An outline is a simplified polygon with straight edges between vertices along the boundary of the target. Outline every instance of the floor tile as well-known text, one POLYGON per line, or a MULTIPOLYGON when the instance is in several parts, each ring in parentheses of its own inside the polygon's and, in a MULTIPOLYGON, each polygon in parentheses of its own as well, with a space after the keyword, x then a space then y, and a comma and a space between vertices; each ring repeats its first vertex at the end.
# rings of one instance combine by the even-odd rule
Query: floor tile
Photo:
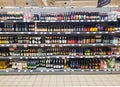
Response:
POLYGON ((31 85, 26 85, 23 87, 34 87, 31 85))
POLYGON ((73 87, 88 86, 120 86, 120 75, 118 74, 116 75, 20 75, 16 76, 18 75, 12 76, 9 75, 5 76, 0 76, 0 87, 16 87, 14 86, 20 87, 24 86, 25 87, 73 87))
POLYGON ((98 85, 94 82, 88 82, 86 83, 90 86, 96 86, 98 85))
POLYGON ((5 86, 0 86, 1 87, 9 87, 9 85, 3 85, 5 86))
POLYGON ((97 86, 105 86, 103 82, 99 81, 100 82, 95 82, 97 86))
POLYGON ((11 82, 11 85, 18 85, 20 83, 18 82, 11 82))
POLYGON ((118 82, 113 81, 111 82, 112 86, 120 86, 120 83, 118 82))
POLYGON ((42 85, 33 85, 33 87, 40 87, 42 85))
POLYGON ((80 82, 80 85, 83 86, 88 86, 88 83, 86 82, 80 82))

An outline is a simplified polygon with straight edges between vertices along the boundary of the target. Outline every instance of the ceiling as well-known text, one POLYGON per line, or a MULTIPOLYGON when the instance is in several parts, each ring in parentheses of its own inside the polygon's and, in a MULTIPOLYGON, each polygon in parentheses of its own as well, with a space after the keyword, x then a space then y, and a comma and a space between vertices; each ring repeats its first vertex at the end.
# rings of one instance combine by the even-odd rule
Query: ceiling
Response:
MULTIPOLYGON (((97 1, 99 0, 0 0, 0 7, 16 6, 21 7, 29 7, 33 6, 46 7, 84 7, 89 6, 87 7, 92 6, 96 7, 97 5, 97 1)), ((116 5, 120 7, 120 0, 111 0, 111 3, 108 5, 115 5, 116 7, 116 5)))

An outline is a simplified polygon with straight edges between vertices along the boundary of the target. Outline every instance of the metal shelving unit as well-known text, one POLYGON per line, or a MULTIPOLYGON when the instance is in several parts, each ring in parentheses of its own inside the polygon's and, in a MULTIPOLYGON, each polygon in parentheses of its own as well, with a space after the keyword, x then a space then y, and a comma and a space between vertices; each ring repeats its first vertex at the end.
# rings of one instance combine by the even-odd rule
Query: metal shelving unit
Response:
MULTIPOLYGON (((4 70, 0 70, 0 75, 3 74, 34 74, 109 74, 120 73, 120 70, 112 69, 101 70, 97 69, 98 70, 94 69, 44 69, 28 70, 17 70, 8 69, 4 70)), ((0 35, 94 35, 99 34, 101 35, 106 34, 113 35, 120 34, 120 27, 116 27, 115 29, 117 30, 110 32, 104 31, 106 32, 101 31, 97 32, 0 32, 0 35)), ((42 43, 40 44, 0 44, 0 47, 31 47, 62 47, 98 47, 115 46, 120 46, 120 44, 106 44, 102 43, 88 44, 50 44, 42 43)), ((31 21, 15 20, 7 20, 3 21, 0 21, 0 23, 31 23, 41 23, 45 24, 50 23, 54 24, 55 23, 109 23, 111 22, 116 23, 119 21, 117 20, 63 20, 57 21, 59 20, 47 21, 42 20, 35 21, 31 21)), ((103 55, 87 56, 79 56, 63 55, 58 55, 54 56, 30 56, 26 57, 22 56, 12 56, 4 57, 0 57, 0 59, 30 59, 34 59, 51 58, 116 58, 120 57, 120 55, 103 55)), ((34 12, 34 10, 31 11, 34 12)), ((78 10, 80 9, 75 9, 78 10)), ((105 10, 107 11, 106 8, 105 10)))

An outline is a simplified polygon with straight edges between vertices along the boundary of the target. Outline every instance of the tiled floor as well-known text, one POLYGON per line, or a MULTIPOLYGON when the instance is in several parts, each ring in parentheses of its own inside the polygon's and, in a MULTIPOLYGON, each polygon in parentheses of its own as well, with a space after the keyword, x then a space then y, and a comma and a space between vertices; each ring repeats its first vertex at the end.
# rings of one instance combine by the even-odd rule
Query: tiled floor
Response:
POLYGON ((94 86, 108 86, 106 87, 113 86, 120 86, 120 74, 114 74, 116 75, 111 74, 113 75, 8 75, 4 76, 0 75, 0 87, 74 87, 89 86, 93 87, 94 86))

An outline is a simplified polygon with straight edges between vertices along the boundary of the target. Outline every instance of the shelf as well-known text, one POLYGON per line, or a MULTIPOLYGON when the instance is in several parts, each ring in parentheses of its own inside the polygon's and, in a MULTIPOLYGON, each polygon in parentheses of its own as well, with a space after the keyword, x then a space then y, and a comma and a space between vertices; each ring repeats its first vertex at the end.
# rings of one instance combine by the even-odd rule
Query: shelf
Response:
POLYGON ((102 32, 104 31, 100 32, 0 32, 0 35, 19 35, 17 34, 21 35, 28 34, 28 35, 32 34, 37 35, 56 35, 67 34, 65 35, 72 34, 76 34, 80 35, 81 33, 81 35, 86 34, 115 34, 120 33, 120 31, 106 32, 108 31, 102 32))
POLYGON ((4 21, 0 21, 1 23, 8 22, 46 22, 44 23, 51 22, 117 22, 119 20, 48 20, 50 21, 46 20, 40 20, 30 21, 16 20, 2 20, 4 21))
POLYGON ((38 59, 51 58, 112 58, 110 57, 116 58, 120 57, 120 55, 102 55, 88 56, 79 56, 65 55, 57 55, 55 56, 25 56, 27 57, 23 56, 12 56, 4 57, 0 57, 0 59, 38 59))
POLYGON ((10 69, 4 70, 0 70, 0 74, 109 74, 116 73, 120 73, 120 70, 116 71, 116 69, 114 72, 110 69, 101 70, 97 69, 48 69, 44 68, 46 69, 39 68, 36 70, 14 70, 10 69))
POLYGON ((44 44, 40 43, 42 44, 0 44, 0 47, 66 47, 70 46, 71 47, 81 47, 81 46, 85 47, 83 46, 87 47, 94 46, 92 47, 97 46, 101 47, 108 46, 120 46, 120 44, 105 44, 101 43, 95 44, 44 44))
POLYGON ((118 20, 56 20, 50 21, 52 20, 48 21, 44 20, 41 21, 39 20, 34 22, 116 22, 118 20))

